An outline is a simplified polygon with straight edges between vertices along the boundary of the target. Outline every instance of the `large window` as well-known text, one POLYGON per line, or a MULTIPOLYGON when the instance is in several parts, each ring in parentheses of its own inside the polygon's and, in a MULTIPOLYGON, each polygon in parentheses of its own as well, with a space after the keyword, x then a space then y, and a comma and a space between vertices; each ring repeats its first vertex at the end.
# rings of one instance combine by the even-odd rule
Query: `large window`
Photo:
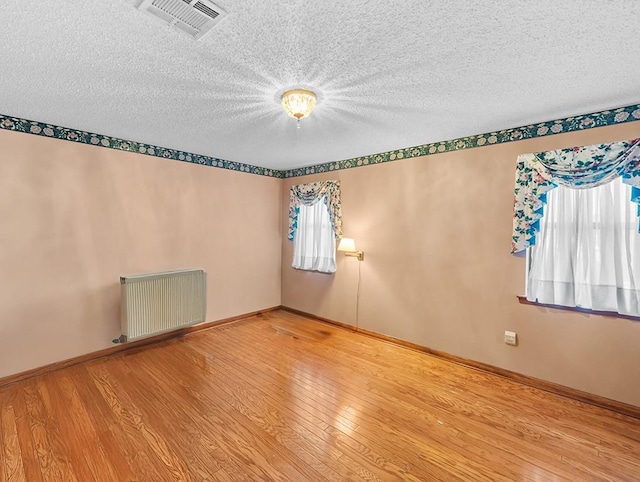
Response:
POLYGON ((530 301, 619 313, 634 316, 640 316, 640 236, 637 232, 638 226, 637 205, 631 202, 631 187, 618 178, 610 182, 590 189, 575 189, 560 186, 548 192, 547 202, 535 245, 529 248, 529 258, 527 278, 527 297, 530 301))
POLYGON ((600 311, 610 311, 633 316, 640 316, 640 256, 637 212, 640 208, 640 138, 629 140, 519 155, 517 160, 514 193, 514 208, 512 242, 512 254, 528 250, 527 299, 541 303, 580 307, 600 311))

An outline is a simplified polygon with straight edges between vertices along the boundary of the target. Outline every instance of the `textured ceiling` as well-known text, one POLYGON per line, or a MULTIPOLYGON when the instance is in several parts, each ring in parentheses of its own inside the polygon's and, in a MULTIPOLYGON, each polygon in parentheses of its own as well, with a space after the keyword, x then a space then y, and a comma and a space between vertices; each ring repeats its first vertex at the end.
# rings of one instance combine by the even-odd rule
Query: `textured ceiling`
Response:
POLYGON ((140 0, 100 1, 55 0, 44 2, 1 1, 0 60, 0 113, 269 168, 284 169, 344 159, 628 105, 640 102, 640 43, 636 19, 640 18, 640 3, 636 0, 542 0, 530 3, 519 0, 380 1, 292 0, 216 0, 229 14, 211 31, 197 41, 136 9, 140 0), (315 112, 297 130, 295 120, 285 115, 279 104, 279 94, 286 88, 299 86, 316 91, 319 99, 315 112))

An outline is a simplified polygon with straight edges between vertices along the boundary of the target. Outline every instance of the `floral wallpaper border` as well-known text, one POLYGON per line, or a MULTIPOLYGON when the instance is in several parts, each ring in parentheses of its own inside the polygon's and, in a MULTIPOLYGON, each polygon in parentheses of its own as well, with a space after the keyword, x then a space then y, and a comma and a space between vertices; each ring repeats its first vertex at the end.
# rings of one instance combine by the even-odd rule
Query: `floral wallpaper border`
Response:
POLYGON ((153 156, 168 159, 277 178, 289 178, 353 168, 405 159, 485 146, 605 126, 620 124, 640 120, 640 104, 625 107, 535 124, 445 141, 437 142, 349 159, 282 171, 176 150, 53 125, 4 115, 0 114, 0 129, 10 130, 25 133, 153 156))
POLYGON ((447 152, 528 139, 569 132, 635 121, 640 120, 640 104, 625 107, 535 124, 467 137, 433 143, 344 160, 288 170, 284 171, 283 178, 289 178, 352 168, 447 152))
POLYGON ((265 168, 227 160, 142 143, 53 125, 4 115, 0 114, 0 128, 30 134, 114 149, 124 151, 138 153, 168 159, 225 169, 278 178, 283 178, 283 171, 265 168))

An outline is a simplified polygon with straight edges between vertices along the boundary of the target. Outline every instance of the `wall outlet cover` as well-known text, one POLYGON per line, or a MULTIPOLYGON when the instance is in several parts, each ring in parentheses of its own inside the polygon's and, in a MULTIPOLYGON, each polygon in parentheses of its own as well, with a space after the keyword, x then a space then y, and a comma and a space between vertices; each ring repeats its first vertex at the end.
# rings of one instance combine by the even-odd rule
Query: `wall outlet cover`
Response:
POLYGON ((505 331, 504 335, 504 339, 505 343, 509 345, 516 346, 517 344, 517 336, 516 332, 510 331, 505 331))

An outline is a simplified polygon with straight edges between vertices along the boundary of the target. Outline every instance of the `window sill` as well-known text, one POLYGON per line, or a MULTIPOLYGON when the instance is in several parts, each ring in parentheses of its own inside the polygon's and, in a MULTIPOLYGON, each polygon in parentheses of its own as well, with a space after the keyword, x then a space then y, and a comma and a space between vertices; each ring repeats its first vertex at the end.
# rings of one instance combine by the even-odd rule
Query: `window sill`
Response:
POLYGON ((586 314, 619 318, 635 321, 640 321, 640 317, 636 317, 628 315, 625 315, 615 312, 593 310, 576 307, 571 307, 551 304, 547 304, 530 301, 524 296, 518 295, 516 296, 520 304, 549 308, 560 310, 571 311, 586 314))

